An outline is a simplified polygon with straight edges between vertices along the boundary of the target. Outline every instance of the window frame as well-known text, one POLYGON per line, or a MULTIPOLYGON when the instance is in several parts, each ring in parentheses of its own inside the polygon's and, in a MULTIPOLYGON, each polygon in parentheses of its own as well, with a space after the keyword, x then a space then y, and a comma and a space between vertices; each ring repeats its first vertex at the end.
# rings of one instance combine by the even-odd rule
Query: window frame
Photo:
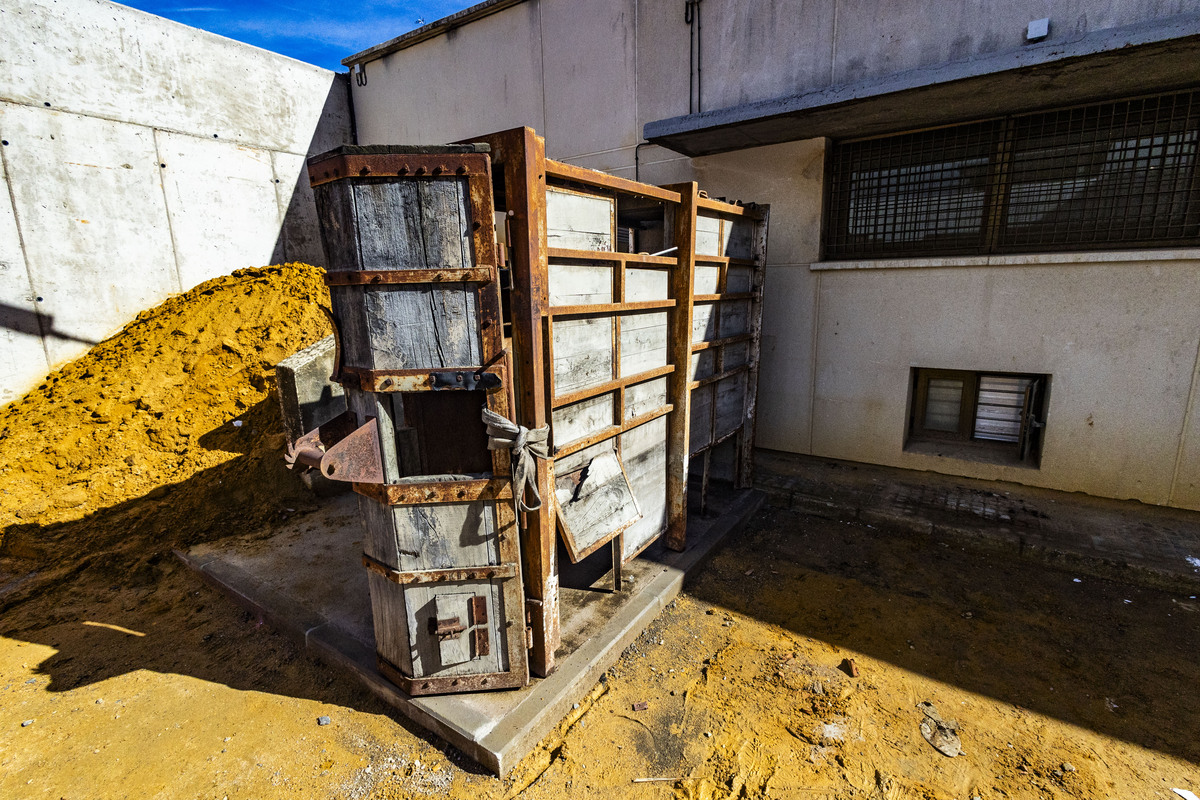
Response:
POLYGON ((997 255, 1048 252, 1106 251, 1200 246, 1200 89, 1067 107, 892 134, 835 141, 828 147, 821 246, 822 261, 997 255), (1073 181, 1085 183, 1077 198, 1070 189, 1072 165, 1100 159, 1106 147, 1118 158, 1114 173, 1078 174, 1073 181), (1013 188, 1020 188, 1028 208, 1046 205, 1045 219, 1020 220, 1022 206, 1010 214, 1013 188), (1064 140, 1056 157, 1031 155, 1058 136, 1064 140), (1162 177, 1171 158, 1185 158, 1168 186, 1162 177), (1142 192, 1130 195, 1125 184, 1142 186, 1142 192), (1146 148, 1163 150, 1158 156, 1141 153, 1146 148), (1039 191, 1035 178, 1042 177, 1046 185, 1039 191), (1181 210, 1160 209, 1178 203, 1181 210), (867 208, 856 214, 855 202, 867 208))
POLYGON ((910 397, 903 448, 907 452, 914 452, 972 460, 1039 468, 1044 441, 1051 375, 1043 373, 911 367, 910 397), (1021 410, 1018 440, 1012 443, 975 436, 978 418, 980 383, 982 377, 1025 378, 1030 380, 1021 410), (926 428, 925 422, 929 393, 929 382, 936 379, 962 380, 963 386, 957 431, 943 431, 926 428))

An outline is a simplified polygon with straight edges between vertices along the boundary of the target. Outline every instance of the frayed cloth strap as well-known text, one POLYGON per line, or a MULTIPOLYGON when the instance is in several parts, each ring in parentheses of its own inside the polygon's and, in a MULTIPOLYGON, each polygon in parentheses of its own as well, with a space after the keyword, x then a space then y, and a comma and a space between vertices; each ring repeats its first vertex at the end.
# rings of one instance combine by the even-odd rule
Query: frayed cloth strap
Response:
POLYGON ((481 416, 486 425, 489 438, 488 450, 512 450, 511 456, 513 476, 513 494, 520 512, 540 509, 542 502, 537 486, 535 457, 544 460, 548 458, 547 442, 549 430, 547 426, 532 430, 519 425, 484 407, 481 416), (533 498, 533 505, 527 505, 524 500, 527 487, 533 498))

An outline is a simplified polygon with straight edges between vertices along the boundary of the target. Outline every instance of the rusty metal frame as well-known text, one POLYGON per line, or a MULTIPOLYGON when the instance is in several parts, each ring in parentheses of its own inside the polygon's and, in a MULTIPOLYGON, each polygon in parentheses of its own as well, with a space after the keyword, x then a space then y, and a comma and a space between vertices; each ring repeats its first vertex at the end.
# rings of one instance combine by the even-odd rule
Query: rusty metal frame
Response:
POLYGON ((363 566, 369 571, 379 575, 394 583, 401 585, 412 585, 506 579, 519 577, 518 562, 503 562, 497 565, 487 565, 472 567, 414 571, 400 571, 364 553, 362 557, 363 566))
POLYGON ((509 372, 502 362, 484 368, 468 366, 430 370, 426 369, 414 370, 400 369, 396 370, 370 369, 354 367, 341 367, 339 382, 356 386, 364 391, 379 393, 396 392, 445 391, 499 388, 506 384, 509 372), (493 381, 483 381, 483 376, 495 376, 493 381))
MULTIPOLYGON (((362 272, 364 284, 456 281, 474 283, 480 318, 481 364, 446 370, 377 370, 340 366, 340 378, 357 382, 365 392, 434 390, 435 375, 445 373, 498 378, 499 388, 484 395, 486 408, 510 420, 515 402, 508 355, 503 342, 497 249, 493 228, 494 215, 491 157, 472 148, 472 153, 341 153, 318 159, 308 166, 313 187, 336 180, 404 176, 428 179, 466 179, 470 217, 473 267, 467 270, 416 270, 402 276, 403 270, 362 272)), ((499 564, 490 567, 495 574, 480 579, 501 580, 504 617, 497 623, 506 639, 508 670, 503 672, 439 678, 412 678, 381 656, 377 657, 381 672, 411 695, 518 687, 528 684, 529 670, 524 627, 511 621, 523 619, 523 597, 515 506, 512 499, 511 453, 507 449, 490 450, 492 477, 479 481, 436 481, 393 484, 359 482, 354 489, 386 505, 491 500, 495 521, 499 564)), ((358 285, 356 279, 335 280, 332 285, 358 285)), ((443 571, 421 571, 437 578, 443 571)))
POLYGON ((494 280, 494 265, 481 265, 473 268, 453 268, 413 270, 366 270, 352 271, 340 270, 324 273, 324 281, 328 286, 429 283, 452 282, 471 282, 484 283, 494 280))

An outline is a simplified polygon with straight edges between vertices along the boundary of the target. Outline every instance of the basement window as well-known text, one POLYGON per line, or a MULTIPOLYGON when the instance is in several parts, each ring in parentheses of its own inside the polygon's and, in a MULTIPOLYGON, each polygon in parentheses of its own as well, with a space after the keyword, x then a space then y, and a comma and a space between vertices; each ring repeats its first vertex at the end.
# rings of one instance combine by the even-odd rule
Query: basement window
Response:
POLYGON ((916 452, 994 463, 1023 465, 1036 468, 1040 463, 1049 375, 914 368, 912 372, 912 390, 906 450, 916 452))
POLYGON ((910 133, 835 143, 831 150, 823 257, 831 260, 1200 246, 1200 92, 1195 91, 1007 117, 910 133))

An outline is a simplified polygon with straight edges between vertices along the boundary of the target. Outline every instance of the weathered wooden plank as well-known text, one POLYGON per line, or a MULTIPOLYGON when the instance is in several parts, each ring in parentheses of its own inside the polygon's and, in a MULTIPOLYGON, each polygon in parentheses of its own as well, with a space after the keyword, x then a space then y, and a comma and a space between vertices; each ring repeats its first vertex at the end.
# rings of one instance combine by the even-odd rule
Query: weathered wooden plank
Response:
POLYGON ((560 447, 591 435, 615 424, 615 393, 607 393, 556 409, 552 414, 551 431, 554 446, 560 447))
POLYGON ((606 382, 616 377, 613 372, 613 337, 611 316, 555 320, 552 329, 554 393, 558 395, 606 382))
POLYGON ((649 269, 628 267, 625 273, 625 286, 626 302, 660 301, 668 299, 668 271, 664 269, 649 269))
POLYGON ((408 587, 404 589, 412 652, 413 674, 422 677, 437 677, 501 672, 508 669, 507 647, 502 636, 504 606, 499 581, 472 581, 433 586, 408 587), (470 597, 481 596, 486 597, 489 609, 487 627, 491 646, 489 654, 475 657, 469 648, 469 636, 463 632, 460 652, 456 656, 467 655, 467 660, 454 663, 445 663, 438 638, 430 632, 437 626, 439 597, 451 595, 451 602, 466 604, 470 597))
POLYGON ((667 337, 668 333, 668 319, 666 313, 640 313, 624 315, 622 319, 620 333, 620 376, 632 375, 666 365, 668 349, 667 337))
POLYGON ((750 324, 751 300, 738 300, 736 301, 728 301, 719 303, 720 309, 720 337, 726 337, 735 336, 749 332, 750 324))
POLYGON ((745 420, 747 373, 742 372, 716 382, 716 404, 714 430, 715 437, 720 438, 732 432, 741 426, 745 420))
POLYGON ((668 381, 666 377, 663 377, 629 386, 625 389, 625 397, 624 420, 630 420, 648 413, 660 408, 668 403, 668 381))
POLYGON ((341 365, 370 369, 374 367, 374 359, 369 343, 369 337, 363 300, 364 286, 333 286, 329 288, 332 315, 337 322, 338 345, 341 349, 341 365))
POLYGON ((596 456, 584 466, 570 473, 556 471, 556 501, 559 518, 573 558, 577 560, 612 538, 638 519, 641 515, 619 458, 610 442, 609 449, 596 456))
POLYGON ((719 289, 720 266, 704 265, 699 264, 695 266, 695 275, 693 289, 693 295, 709 295, 718 293, 719 289))
MULTIPOLYGON (((422 243, 421 213, 418 187, 415 181, 354 183, 352 187, 357 216, 360 258, 360 270, 425 268, 429 266, 422 243)), ((449 266, 463 266, 460 262, 449 266)), ((442 263, 432 266, 448 266, 442 263)))
POLYGON ((567 306, 609 303, 613 302, 613 266, 609 264, 551 263, 548 268, 549 303, 553 306, 567 306))
POLYGON ((750 217, 742 217, 723 221, 726 230, 724 255, 734 258, 750 259, 754 257, 754 248, 756 233, 757 220, 750 217))
POLYGON ((667 417, 661 417, 622 434, 620 438, 622 458, 634 497, 643 517, 623 532, 623 558, 628 560, 664 532, 667 526, 667 417))
POLYGON ((750 363, 751 342, 738 342, 723 346, 723 366, 725 370, 730 370, 750 363))
POLYGON ((713 398, 713 384, 696 387, 691 393, 691 411, 689 445, 690 454, 694 455, 710 445, 713 440, 713 424, 712 420, 713 398))
POLYGON ((708 377, 714 373, 715 365, 715 350, 704 350, 691 355, 691 364, 689 376, 690 381, 701 380, 708 377))
POLYGON ((727 281, 727 292, 732 293, 743 293, 752 291, 753 287, 752 280, 753 272, 753 268, 742 266, 731 266, 728 268, 727 281))
POLYGON ((714 339, 718 337, 716 303, 698 303, 693 306, 692 317, 692 343, 698 343, 714 339))
POLYGON ((434 287, 397 285, 365 287, 363 300, 370 346, 374 352, 375 369, 414 369, 473 366, 482 364, 477 297, 469 284, 445 284, 434 287))
POLYGON ((612 251, 615 234, 615 199, 610 196, 583 193, 556 187, 548 187, 546 191, 546 240, 549 247, 581 250, 612 251))
POLYGON ((326 260, 325 266, 328 271, 344 271, 361 269, 355 220, 353 191, 350 185, 343 183, 335 183, 316 187, 313 192, 321 231, 321 238, 326 260))
POLYGON ((695 255, 711 255, 715 256, 722 255, 720 238, 721 230, 721 219, 712 216, 698 215, 696 219, 695 250, 695 255))

